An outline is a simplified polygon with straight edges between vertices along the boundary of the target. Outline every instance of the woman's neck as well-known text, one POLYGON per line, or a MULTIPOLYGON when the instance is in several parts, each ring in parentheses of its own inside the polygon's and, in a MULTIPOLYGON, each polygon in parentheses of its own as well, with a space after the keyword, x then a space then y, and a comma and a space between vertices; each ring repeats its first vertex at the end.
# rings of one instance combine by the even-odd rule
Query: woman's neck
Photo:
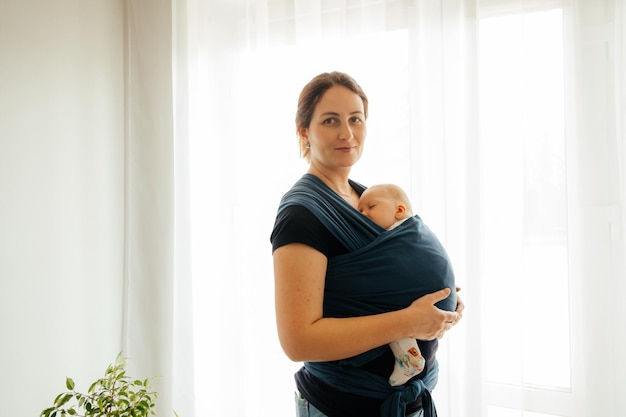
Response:
POLYGON ((346 168, 340 172, 320 169, 312 164, 311 165, 307 173, 314 175, 324 182, 329 187, 339 195, 347 199, 351 197, 354 193, 354 191, 350 185, 348 180, 350 171, 350 168, 346 168))

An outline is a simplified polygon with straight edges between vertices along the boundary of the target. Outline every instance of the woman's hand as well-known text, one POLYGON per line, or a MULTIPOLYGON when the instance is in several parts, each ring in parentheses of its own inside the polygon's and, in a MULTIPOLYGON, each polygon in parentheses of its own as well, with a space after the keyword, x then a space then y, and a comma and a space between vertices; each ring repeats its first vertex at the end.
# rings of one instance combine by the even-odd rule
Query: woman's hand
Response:
POLYGON ((277 249, 273 254, 274 264, 276 316, 279 340, 287 356, 294 361, 329 361, 347 358, 405 337, 427 340, 435 339, 440 333, 448 330, 459 319, 459 313, 446 311, 437 308, 434 304, 450 295, 450 289, 443 290, 421 297, 405 309, 368 316, 344 318, 323 318, 323 300, 327 260, 324 255, 312 248, 302 244, 290 244, 277 249))
POLYGON ((461 298, 457 294, 461 291, 461 287, 456 287, 457 297, 457 305, 455 310, 458 314, 457 320, 453 323, 455 324, 462 318, 463 312, 465 308, 465 305, 461 298))
MULTIPOLYGON (((462 291, 460 287, 456 287, 457 297, 457 303, 455 311, 457 315, 456 319, 452 322, 450 328, 455 325, 461 320, 465 306, 464 302, 462 300, 458 295, 458 292, 462 291)), ((443 331, 436 337, 439 339, 443 338, 445 331, 443 331)))
POLYGON ((290 244, 277 249, 274 253, 275 297, 277 328, 280 343, 288 357, 294 361, 329 361, 347 358, 405 337, 411 337, 423 339, 434 339, 441 330, 451 327, 450 323, 457 319, 457 313, 440 310, 433 305, 451 293, 447 290, 424 296, 405 309, 368 316, 344 318, 324 318, 323 313, 323 300, 327 260, 324 255, 312 248, 302 244, 290 244))
POLYGON ((457 310, 453 312, 439 309, 434 305, 438 302, 447 298, 450 294, 450 289, 445 289, 426 295, 414 301, 406 310, 410 312, 412 321, 410 337, 423 340, 430 340, 443 337, 446 331, 456 324, 460 318, 465 305, 461 302, 457 302, 457 310))

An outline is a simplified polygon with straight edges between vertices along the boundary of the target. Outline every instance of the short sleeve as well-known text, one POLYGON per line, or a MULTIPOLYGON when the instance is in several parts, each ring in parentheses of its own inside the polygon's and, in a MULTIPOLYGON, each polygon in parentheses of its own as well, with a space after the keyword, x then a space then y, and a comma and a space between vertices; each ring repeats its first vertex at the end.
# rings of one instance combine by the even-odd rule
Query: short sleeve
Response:
POLYGON ((296 205, 292 205, 284 209, 278 214, 270 239, 273 251, 282 246, 293 243, 301 243, 311 247, 322 253, 327 257, 331 257, 340 254, 347 253, 348 249, 343 245, 332 234, 309 210, 304 207, 296 205))

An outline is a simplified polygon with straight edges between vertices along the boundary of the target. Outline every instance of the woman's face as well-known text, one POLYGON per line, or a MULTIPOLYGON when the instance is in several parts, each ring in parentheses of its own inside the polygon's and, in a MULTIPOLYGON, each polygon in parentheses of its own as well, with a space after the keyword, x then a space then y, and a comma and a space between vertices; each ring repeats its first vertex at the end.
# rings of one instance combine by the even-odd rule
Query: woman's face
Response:
POLYGON ((364 109, 362 99, 346 87, 340 86, 333 86, 324 93, 318 102, 313 113, 309 127, 301 130, 300 135, 303 140, 310 145, 310 163, 320 168, 333 170, 343 168, 348 168, 358 161, 362 153, 366 132, 364 109))

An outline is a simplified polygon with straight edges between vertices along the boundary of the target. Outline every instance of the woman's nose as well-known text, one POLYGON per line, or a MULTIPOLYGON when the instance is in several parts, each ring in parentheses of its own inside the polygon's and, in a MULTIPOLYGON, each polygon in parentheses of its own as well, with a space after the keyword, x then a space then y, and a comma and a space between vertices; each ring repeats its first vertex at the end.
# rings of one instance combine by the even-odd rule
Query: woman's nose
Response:
POLYGON ((352 130, 349 124, 343 124, 340 129, 339 136, 340 134, 340 139, 342 139, 346 140, 352 138, 353 134, 352 135, 352 130))

